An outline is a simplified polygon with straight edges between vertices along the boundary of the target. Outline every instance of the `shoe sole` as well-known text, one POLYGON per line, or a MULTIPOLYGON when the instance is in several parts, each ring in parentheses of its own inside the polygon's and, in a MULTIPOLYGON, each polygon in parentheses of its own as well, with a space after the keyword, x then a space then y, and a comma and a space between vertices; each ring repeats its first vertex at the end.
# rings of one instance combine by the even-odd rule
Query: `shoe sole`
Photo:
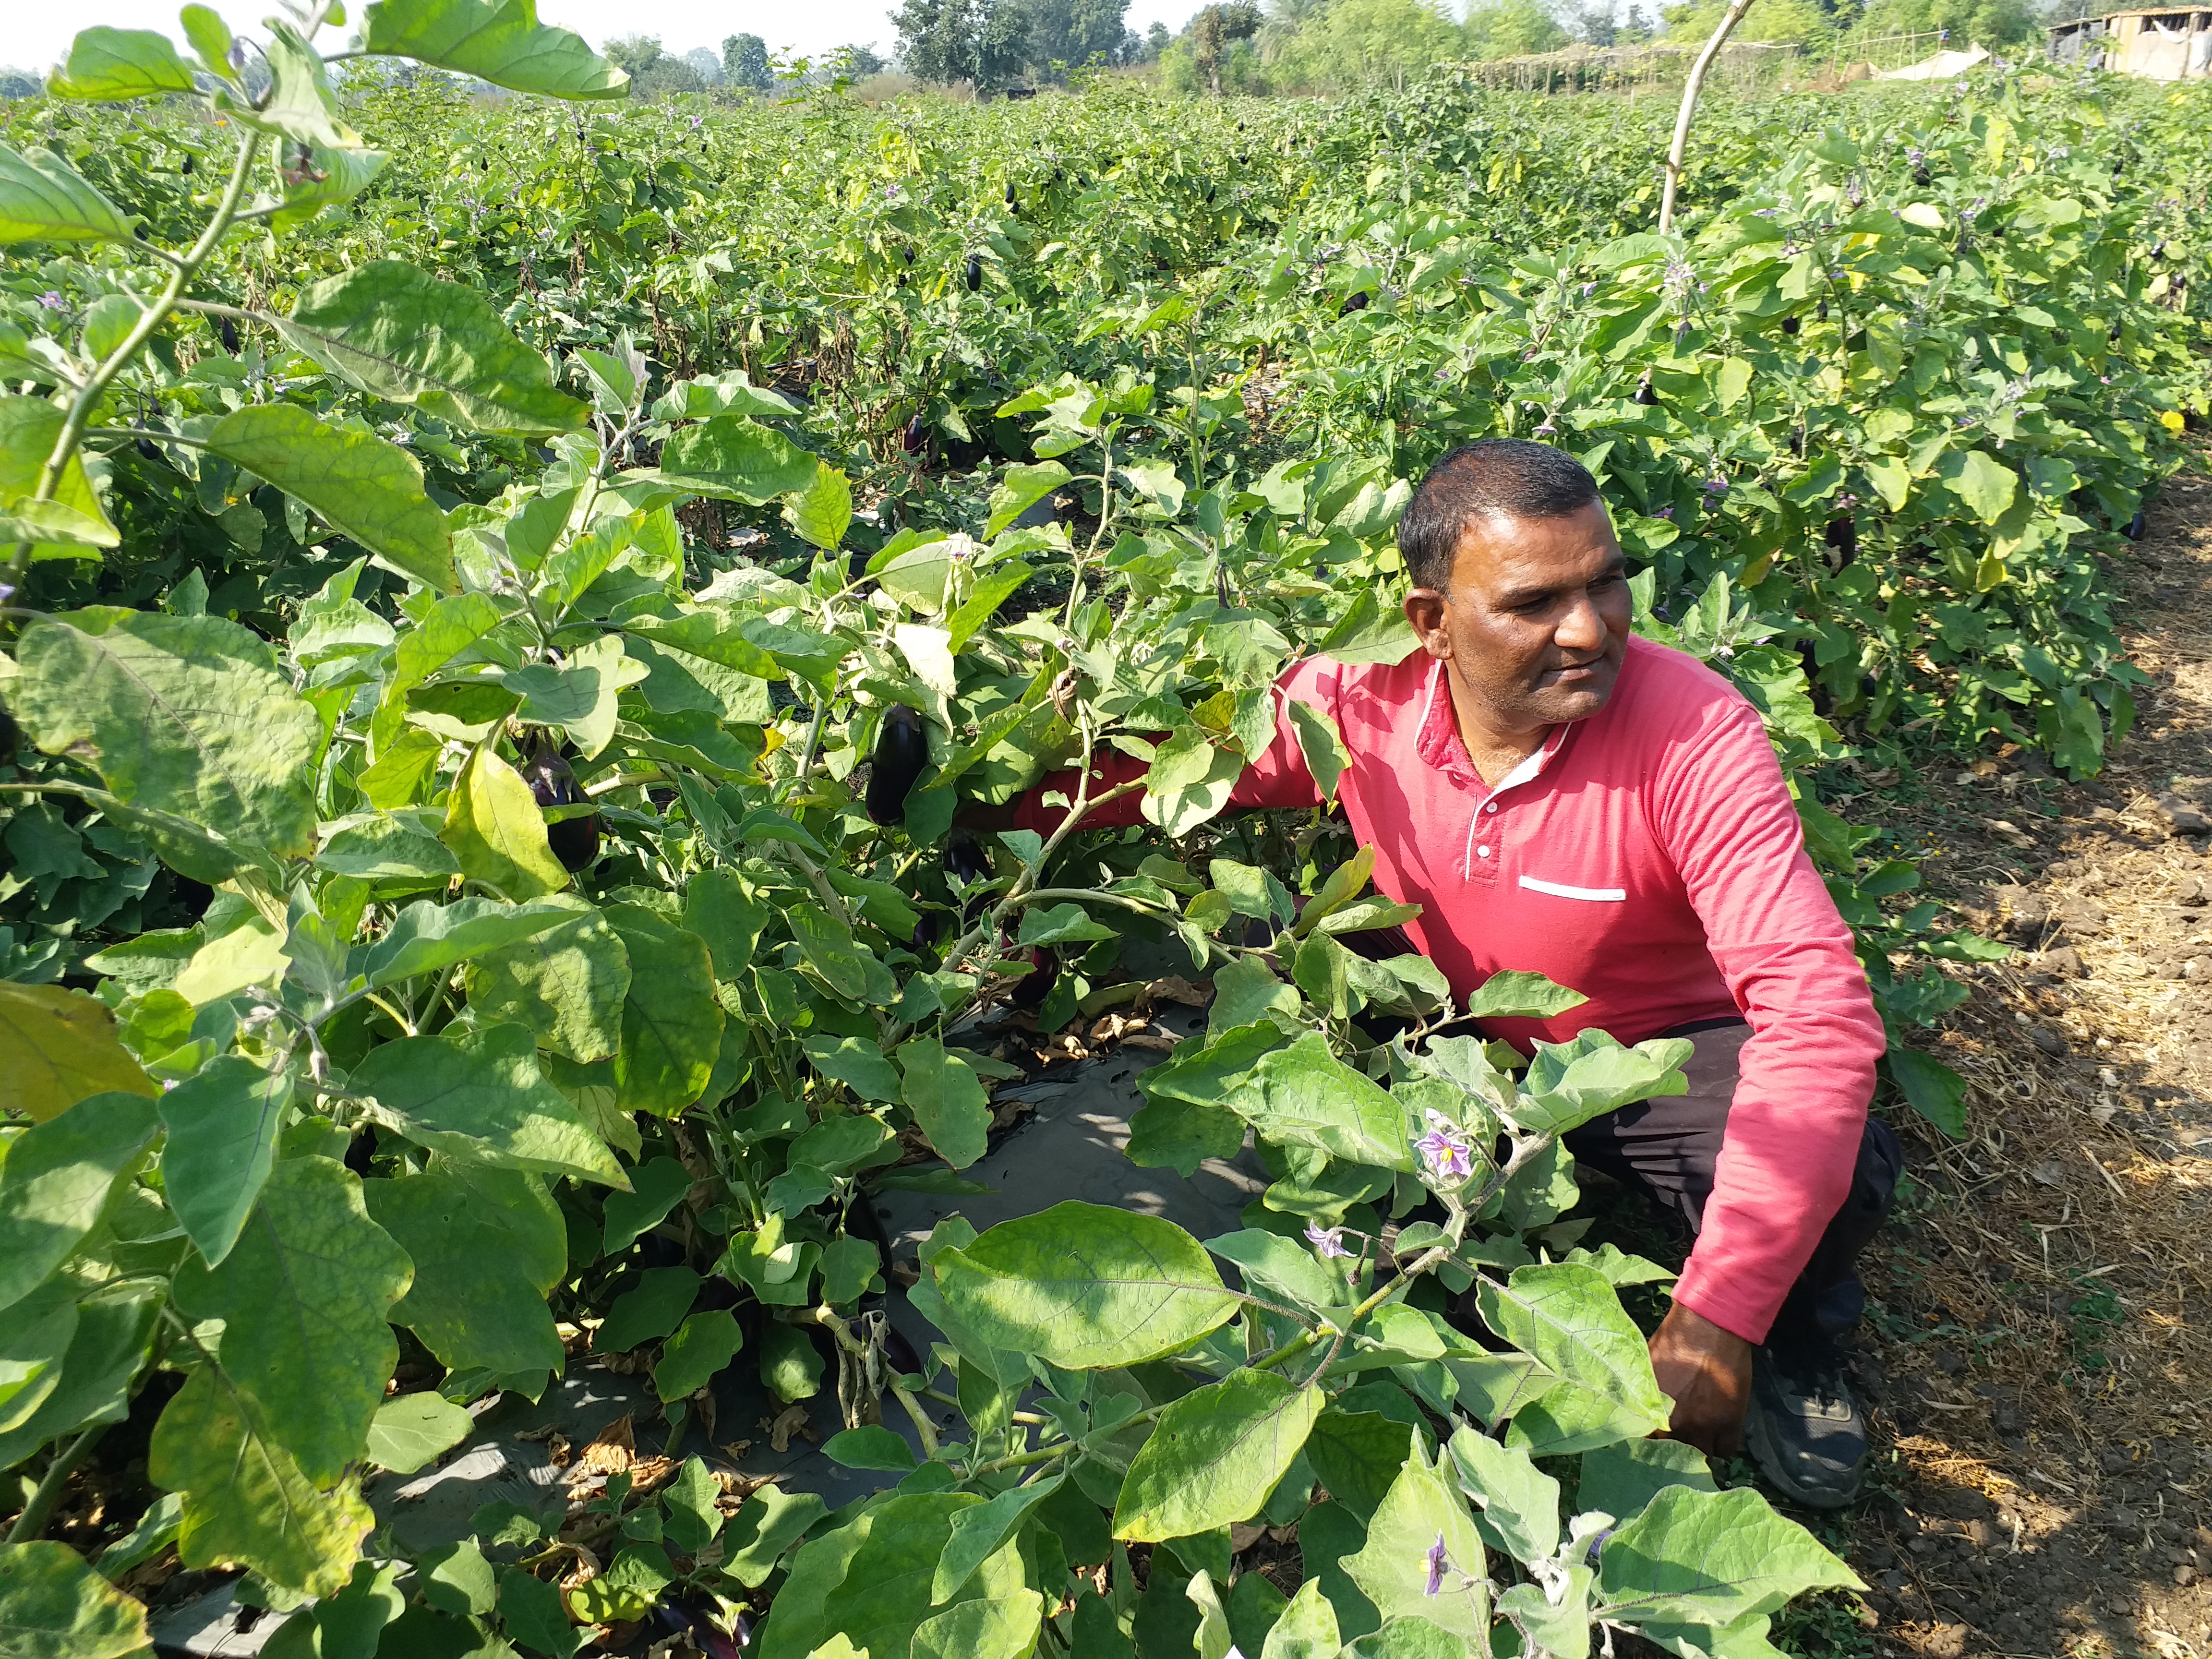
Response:
POLYGON ((1849 1490, 1839 1493, 1832 1490, 1815 1491, 1804 1487, 1785 1473, 1784 1464, 1767 1431, 1765 1417, 1754 1408, 1747 1425, 1747 1443, 1753 1459, 1766 1479, 1793 1502, 1802 1507, 1823 1511, 1845 1509, 1858 1498, 1863 1482, 1863 1468, 1852 1470, 1849 1490))

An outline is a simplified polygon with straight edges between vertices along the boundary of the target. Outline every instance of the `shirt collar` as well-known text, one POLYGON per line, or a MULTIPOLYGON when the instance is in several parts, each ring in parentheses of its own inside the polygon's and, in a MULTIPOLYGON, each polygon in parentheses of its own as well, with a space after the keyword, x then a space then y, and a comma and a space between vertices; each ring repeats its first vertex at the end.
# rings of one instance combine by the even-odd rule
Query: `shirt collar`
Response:
POLYGON ((1542 747, 1525 758, 1493 788, 1484 784, 1474 768, 1458 729, 1442 660, 1433 659, 1416 743, 1416 753, 1424 764, 1444 773, 1455 784, 1487 796, 1527 781, 1540 775, 1560 748, 1571 727, 1571 722, 1550 727, 1542 747))

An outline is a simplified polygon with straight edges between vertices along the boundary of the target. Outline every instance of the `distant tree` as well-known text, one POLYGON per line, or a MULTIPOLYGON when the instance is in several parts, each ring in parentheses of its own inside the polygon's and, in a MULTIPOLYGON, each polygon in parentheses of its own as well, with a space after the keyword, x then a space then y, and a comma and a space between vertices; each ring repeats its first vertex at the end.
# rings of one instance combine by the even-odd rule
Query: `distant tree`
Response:
POLYGON ((657 37, 637 35, 609 40, 602 49, 604 56, 630 76, 630 97, 647 101, 672 93, 703 92, 707 84, 698 70, 684 59, 666 53, 657 37))
POLYGON ((1020 79, 1029 61, 1030 8, 1021 0, 905 0, 891 19, 900 35, 899 58, 907 71, 921 80, 944 85, 969 81, 982 93, 1000 90, 1020 79))
MULTIPOLYGON (((1792 44, 1809 49, 1826 50, 1833 35, 1837 22, 1818 0, 1761 0, 1747 12, 1730 37, 1731 41, 1747 44, 1792 44)), ((1665 11, 1667 40, 1689 44, 1703 43, 1717 27, 1726 8, 1724 0, 1692 0, 1688 3, 1670 7, 1665 11)))
POLYGON ((1212 96, 1222 95, 1222 67, 1225 52, 1233 43, 1253 39, 1263 21, 1258 6, 1250 0, 1220 0, 1200 11, 1188 26, 1196 66, 1212 96))
POLYGON ((1150 27, 1145 37, 1136 61, 1157 62, 1173 38, 1164 23, 1156 21, 1150 27))
POLYGON ((1376 85, 1401 86, 1431 65, 1460 57, 1465 50, 1460 29, 1427 0, 1337 0, 1308 19, 1280 51, 1276 77, 1285 84, 1340 89, 1376 85))
POLYGON ((1043 72, 1055 61, 1077 69, 1099 59, 1110 64, 1129 62, 1141 45, 1125 24, 1128 0, 1046 0, 1030 4, 1027 51, 1031 67, 1043 72))
POLYGON ((764 92, 773 87, 775 78, 769 67, 767 46, 761 35, 739 33, 726 38, 722 43, 722 67, 725 81, 730 87, 764 92))
POLYGON ((1623 46, 1644 44, 1652 39, 1654 30, 1652 23, 1640 4, 1631 4, 1615 33, 1615 43, 1623 46))
MULTIPOLYGON (((1481 61, 1554 51, 1569 43, 1571 36, 1540 0, 1477 0, 1468 11, 1464 29, 1468 55, 1481 61)), ((1768 5, 1792 3, 1794 0, 1762 0, 1768 5)))
POLYGON ((1615 46, 1621 28, 1616 19, 1612 0, 1595 0, 1578 8, 1562 9, 1558 20, 1574 39, 1601 49, 1615 46))
POLYGON ((38 96, 43 90, 43 80, 34 73, 9 67, 0 67, 0 99, 22 99, 38 96))
POLYGON ((706 47, 696 47, 684 53, 682 60, 694 69, 707 86, 720 85, 726 77, 722 61, 714 52, 706 47))
POLYGON ((854 44, 837 48, 830 55, 831 63, 838 66, 840 72, 855 81, 884 73, 889 66, 887 60, 870 45, 854 44))

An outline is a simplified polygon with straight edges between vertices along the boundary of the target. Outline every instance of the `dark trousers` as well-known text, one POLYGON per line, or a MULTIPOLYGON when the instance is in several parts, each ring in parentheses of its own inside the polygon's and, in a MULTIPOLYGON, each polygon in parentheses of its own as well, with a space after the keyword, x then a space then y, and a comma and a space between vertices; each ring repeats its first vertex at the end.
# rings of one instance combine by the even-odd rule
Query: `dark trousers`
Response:
MULTIPOLYGON (((1637 1103, 1570 1132, 1565 1139, 1575 1159, 1649 1195, 1684 1224, 1693 1238, 1699 1231, 1738 1079, 1740 1051, 1752 1032, 1747 1023, 1725 1020, 1688 1026, 1666 1034, 1690 1037, 1697 1052, 1686 1067, 1687 1094, 1637 1103)), ((1890 1209, 1902 1167, 1902 1149, 1893 1130, 1869 1117, 1862 1139, 1851 1187, 1776 1319, 1769 1342, 1840 1337, 1851 1331, 1862 1316, 1865 1298, 1856 1261, 1890 1209)))

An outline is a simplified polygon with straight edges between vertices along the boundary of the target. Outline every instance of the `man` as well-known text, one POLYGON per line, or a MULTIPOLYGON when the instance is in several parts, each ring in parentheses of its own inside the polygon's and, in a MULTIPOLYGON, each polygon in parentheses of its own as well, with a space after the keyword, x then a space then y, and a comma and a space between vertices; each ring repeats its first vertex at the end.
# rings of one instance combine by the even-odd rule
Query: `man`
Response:
MULTIPOLYGON (((1885 1037, 1847 929, 1803 850, 1799 819, 1756 710, 1723 678, 1692 658, 1632 636, 1626 565, 1591 474, 1565 453, 1533 442, 1493 439, 1452 451, 1428 474, 1401 525, 1400 543, 1413 586, 1403 605, 1421 648, 1398 665, 1353 667, 1311 658, 1284 673, 1279 690, 1331 715, 1352 757, 1338 791, 1358 842, 1376 849, 1376 887, 1423 910, 1407 931, 1462 999, 1494 971, 1533 969, 1589 998, 1560 1018, 1486 1021, 1486 1034, 1522 1045, 1597 1027, 1627 1042, 1674 1034, 1693 1039, 1687 1095, 1635 1103, 1569 1135, 1577 1160, 1643 1189, 1682 1218, 1697 1241, 1650 1351, 1677 1437, 1717 1455, 1749 1447, 1774 1484, 1802 1504, 1838 1507, 1856 1494, 1868 1442, 1835 1340, 1856 1323, 1863 1297, 1852 1264, 1887 1209, 1901 1163, 1895 1136, 1866 1114, 1885 1037)), ((1321 799, 1286 714, 1268 751, 1250 762, 1231 806, 1311 807, 1321 799)), ((1073 773, 1032 791, 1015 816, 1023 827, 1049 829, 1065 810, 1041 805, 1046 793, 1073 796, 1073 773)), ((1135 820, 1133 795, 1085 819, 1101 827, 1135 820)), ((1109 762, 1101 784, 1134 771, 1109 762)))

